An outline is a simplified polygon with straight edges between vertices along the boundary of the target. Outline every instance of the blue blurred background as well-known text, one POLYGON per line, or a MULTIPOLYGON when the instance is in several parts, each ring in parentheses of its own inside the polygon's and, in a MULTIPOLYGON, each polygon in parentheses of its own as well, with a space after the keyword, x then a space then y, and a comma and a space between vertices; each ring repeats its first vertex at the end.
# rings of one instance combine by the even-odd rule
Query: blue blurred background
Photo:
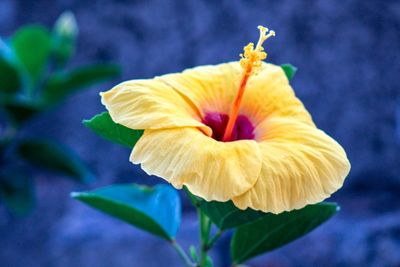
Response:
MULTIPOLYGON (((78 266, 114 267, 151 266, 182 266, 178 257, 169 245, 158 239, 103 215, 70 198, 68 193, 118 182, 135 182, 151 184, 161 182, 158 178, 148 177, 137 167, 127 162, 130 151, 101 139, 82 126, 81 120, 103 111, 98 93, 108 89, 122 80, 151 77, 203 64, 214 64, 238 59, 238 55, 245 44, 257 38, 257 25, 262 24, 276 31, 278 35, 266 44, 270 62, 280 64, 289 62, 297 66, 299 70, 292 83, 297 94, 311 113, 317 125, 340 142, 345 148, 352 164, 352 170, 342 190, 332 198, 342 206, 341 212, 333 219, 310 234, 279 250, 252 260, 248 265, 274 267, 307 266, 400 266, 400 99, 399 80, 400 76, 400 2, 395 0, 311 1, 231 1, 193 1, 53 0, 0 0, 0 36, 10 36, 21 24, 40 23, 51 26, 62 11, 69 10, 75 13, 80 29, 80 37, 76 56, 70 67, 94 61, 114 61, 123 67, 123 76, 120 80, 97 87, 68 99, 62 106, 30 123, 25 131, 32 135, 48 136, 60 140, 72 147, 98 175, 98 182, 87 187, 49 175, 38 175, 37 180, 37 209, 26 218, 20 219, 9 216, 2 205, 0 209, 0 267, 78 266)), ((186 204, 183 223, 178 238, 185 247, 196 241, 197 227, 194 211, 186 204)), ((221 239, 213 253, 217 266, 227 266, 228 239, 221 239)))

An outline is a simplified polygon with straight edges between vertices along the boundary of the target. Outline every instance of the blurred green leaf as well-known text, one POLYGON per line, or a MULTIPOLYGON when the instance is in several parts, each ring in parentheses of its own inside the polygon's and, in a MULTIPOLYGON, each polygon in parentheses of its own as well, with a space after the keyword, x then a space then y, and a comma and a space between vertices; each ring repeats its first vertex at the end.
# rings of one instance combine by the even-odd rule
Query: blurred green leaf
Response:
POLYGON ((189 247, 189 251, 191 258, 194 262, 198 262, 199 260, 197 253, 197 250, 195 246, 193 245, 192 245, 189 247))
POLYGON ((63 66, 73 54, 75 50, 75 46, 76 40, 78 33, 78 28, 76 20, 74 15, 71 11, 67 11, 62 13, 55 23, 52 35, 52 53, 58 66, 63 66))
POLYGON ((321 203, 307 206, 302 209, 289 212, 284 212, 278 215, 268 214, 252 223, 241 226, 235 232, 231 241, 231 255, 234 264, 240 263, 253 257, 280 247, 306 234, 333 216, 338 211, 339 207, 334 203, 321 203))
POLYGON ((75 153, 71 150, 63 145, 48 140, 38 139, 25 139, 20 142, 17 148, 17 152, 21 158, 32 164, 54 171, 56 171, 74 179, 79 182, 88 183, 94 180, 94 176, 75 153))
POLYGON ((298 70, 297 67, 293 66, 294 65, 287 63, 289 64, 282 64, 281 67, 285 73, 289 81, 290 80, 293 78, 297 71, 298 70))
POLYGON ((37 25, 33 25, 20 28, 13 36, 11 42, 16 58, 23 68, 29 75, 30 79, 32 85, 36 83, 43 73, 47 64, 49 58, 50 52, 50 46, 51 44, 50 35, 47 29, 41 26, 37 25))
POLYGON ((68 73, 56 74, 49 78, 44 88, 43 95, 45 102, 50 105, 54 104, 63 99, 68 95, 93 84, 99 82, 117 77, 120 73, 120 69, 119 66, 112 64, 95 64, 87 66, 78 68, 68 73))
POLYGON ((26 99, 20 99, 12 97, 3 97, 0 101, 0 105, 5 111, 8 116, 14 124, 18 125, 22 124, 30 119, 41 111, 43 107, 40 103, 36 102, 26 99))
POLYGON ((268 214, 262 212, 249 209, 243 210, 238 209, 231 201, 225 202, 220 202, 214 201, 208 202, 203 199, 200 203, 200 208, 211 220, 214 224, 218 226, 221 230, 225 230, 231 228, 237 227, 241 225, 249 223, 262 217, 268 214))
POLYGON ((21 216, 25 215, 31 211, 34 205, 34 193, 32 180, 24 174, 19 171, 15 170, 11 170, 4 172, 0 173, 0 196, 2 200, 7 208, 11 212, 16 215, 21 216))
POLYGON ((110 116, 108 112, 103 112, 93 117, 92 119, 83 121, 84 125, 105 139, 127 147, 132 148, 143 134, 143 130, 133 130, 121 125, 114 122, 110 116))
POLYGON ((181 221, 181 205, 179 196, 176 190, 169 186, 165 185, 158 185, 153 188, 145 187, 133 184, 127 185, 114 185, 97 189, 91 191, 79 193, 72 193, 72 197, 81 201, 107 214, 117 218, 127 223, 168 240, 174 239, 181 221))
POLYGON ((212 258, 208 255, 206 257, 205 263, 205 267, 212 267, 214 266, 212 258))
POLYGON ((19 74, 16 67, 4 58, 0 57, 0 98, 2 93, 9 94, 13 94, 17 92, 21 86, 21 82, 20 79, 19 74))

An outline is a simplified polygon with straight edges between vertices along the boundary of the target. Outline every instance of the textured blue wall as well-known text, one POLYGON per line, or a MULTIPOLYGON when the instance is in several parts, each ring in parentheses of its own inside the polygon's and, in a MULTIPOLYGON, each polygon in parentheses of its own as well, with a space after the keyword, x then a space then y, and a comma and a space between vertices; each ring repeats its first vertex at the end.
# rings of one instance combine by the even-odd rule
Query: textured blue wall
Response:
MULTIPOLYGON (((319 1, 252 1, 216 0, 180 1, 153 0, 141 1, 104 0, 94 1, 72 0, 0 0, 0 35, 7 36, 22 24, 36 22, 51 25, 61 12, 68 9, 75 13, 80 27, 80 37, 77 55, 72 62, 73 66, 99 60, 117 62, 123 66, 124 74, 121 80, 150 77, 198 65, 236 60, 244 44, 257 38, 256 25, 263 24, 276 31, 277 37, 268 42, 269 61, 278 64, 290 62, 300 68, 293 82, 293 87, 313 116, 317 125, 335 138, 345 147, 353 167, 345 186, 334 198, 342 205, 342 210, 336 218, 308 236, 276 252, 253 260, 253 266, 400 266, 400 181, 399 124, 400 68, 400 2, 387 0, 319 1)), ((37 179, 38 209, 26 219, 16 220, 7 216, 4 210, 0 210, 0 233, 1 239, 0 266, 122 266, 181 266, 175 252, 160 241, 97 213, 70 199, 67 194, 73 190, 83 190, 81 186, 46 175, 39 175, 37 179)), ((104 141, 82 127, 80 121, 103 110, 97 92, 110 88, 116 81, 74 96, 51 114, 44 115, 27 127, 26 134, 44 135, 61 140, 73 147, 100 176, 96 186, 119 182, 133 181, 152 184, 160 180, 146 177, 140 169, 128 163, 129 151, 104 141)), ((193 240, 196 229, 193 214, 187 208, 184 226, 179 237, 186 245, 193 240)), ((218 266, 223 266, 226 260, 222 253, 216 256, 218 266)), ((227 242, 220 242, 220 251, 227 249, 227 242)))

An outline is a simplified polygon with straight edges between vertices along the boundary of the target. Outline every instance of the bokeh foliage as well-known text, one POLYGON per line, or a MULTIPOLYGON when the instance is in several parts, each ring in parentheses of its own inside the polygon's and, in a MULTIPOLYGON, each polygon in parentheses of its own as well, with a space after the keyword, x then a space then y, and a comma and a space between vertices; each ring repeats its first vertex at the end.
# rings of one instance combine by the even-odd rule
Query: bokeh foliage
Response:
POLYGON ((121 71, 117 65, 105 63, 101 63, 83 66, 73 69, 68 68, 68 62, 74 54, 78 35, 78 27, 74 15, 69 12, 65 12, 58 19, 51 30, 43 25, 29 25, 19 28, 10 38, 0 38, 0 194, 1 202, 6 205, 11 212, 22 215, 30 211, 34 205, 34 183, 32 174, 27 171, 29 165, 57 172, 78 182, 87 183, 94 179, 93 174, 76 154, 72 150, 56 141, 43 138, 22 136, 21 131, 29 120, 44 112, 49 112, 71 94, 87 88, 96 83, 117 77, 121 71))

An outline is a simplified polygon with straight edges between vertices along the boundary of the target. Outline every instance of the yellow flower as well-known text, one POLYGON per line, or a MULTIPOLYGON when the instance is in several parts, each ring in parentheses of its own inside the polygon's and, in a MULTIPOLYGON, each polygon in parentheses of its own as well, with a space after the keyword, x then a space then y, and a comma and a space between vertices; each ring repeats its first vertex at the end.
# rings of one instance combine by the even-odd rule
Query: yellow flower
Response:
POLYGON ((350 164, 342 147, 334 140, 315 126, 310 115, 295 95, 282 69, 278 66, 262 62, 266 57, 262 44, 269 36, 274 36, 274 32, 260 26, 260 38, 255 48, 253 44, 246 45, 241 61, 209 66, 201 66, 178 73, 160 76, 153 79, 127 81, 102 94, 102 102, 106 107, 114 121, 132 129, 144 129, 144 133, 132 151, 130 159, 134 164, 139 164, 149 174, 161 177, 180 190, 185 184, 192 193, 207 200, 226 201, 231 200, 240 209, 250 208, 274 213, 302 208, 306 205, 322 201, 340 188, 350 169, 350 164))

